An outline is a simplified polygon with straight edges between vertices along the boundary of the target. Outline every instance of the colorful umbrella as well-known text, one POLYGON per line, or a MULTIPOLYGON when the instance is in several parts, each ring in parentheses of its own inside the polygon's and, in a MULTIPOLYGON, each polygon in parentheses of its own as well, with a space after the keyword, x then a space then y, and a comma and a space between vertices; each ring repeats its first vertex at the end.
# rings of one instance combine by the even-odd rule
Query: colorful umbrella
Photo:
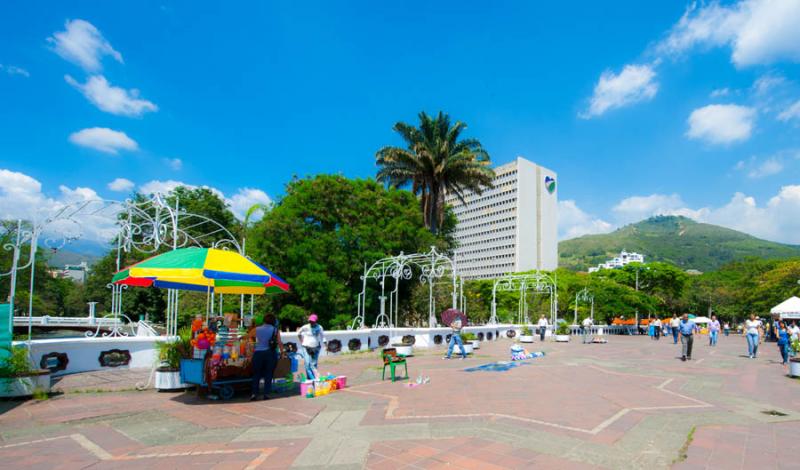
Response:
POLYGON ((457 318, 461 320, 462 326, 467 326, 467 319, 466 315, 462 312, 454 308, 450 308, 442 312, 441 317, 443 324, 448 326, 452 324, 457 318))
POLYGON ((258 295, 270 292, 284 292, 289 290, 288 284, 266 268, 236 252, 216 249, 191 247, 178 249, 155 256, 135 264, 115 274, 112 283, 146 287, 150 286, 183 290, 208 291, 223 294, 253 294, 258 295))

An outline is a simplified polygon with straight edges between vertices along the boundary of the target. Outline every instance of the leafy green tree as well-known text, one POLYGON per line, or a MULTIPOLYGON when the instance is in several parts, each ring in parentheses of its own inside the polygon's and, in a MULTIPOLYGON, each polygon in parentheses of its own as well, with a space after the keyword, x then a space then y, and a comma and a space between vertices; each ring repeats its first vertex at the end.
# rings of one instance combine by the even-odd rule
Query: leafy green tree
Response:
MULTIPOLYGON (((341 324, 341 314, 351 318, 355 315, 358 295, 361 291, 364 266, 386 256, 428 250, 433 244, 446 251, 449 246, 426 230, 415 196, 407 191, 386 188, 373 180, 350 179, 336 175, 321 175, 302 179, 295 179, 287 185, 285 194, 249 232, 250 255, 290 283, 292 292, 270 297, 262 307, 280 313, 284 322, 297 325, 303 318, 298 309, 318 314, 322 323, 328 327, 336 316, 341 324)), ((374 290, 367 293, 367 313, 375 312, 377 295, 374 290)))
POLYGON ((461 135, 467 125, 459 120, 451 125, 450 117, 440 111, 434 118, 421 111, 418 127, 402 122, 395 123, 394 129, 405 142, 406 148, 388 146, 380 149, 376 154, 376 161, 379 168, 377 179, 394 187, 410 186, 413 193, 419 195, 425 224, 434 234, 439 232, 445 217, 445 197, 448 192, 462 199, 466 190, 481 194, 484 188, 491 186, 494 176, 489 155, 477 139, 462 139, 461 135))

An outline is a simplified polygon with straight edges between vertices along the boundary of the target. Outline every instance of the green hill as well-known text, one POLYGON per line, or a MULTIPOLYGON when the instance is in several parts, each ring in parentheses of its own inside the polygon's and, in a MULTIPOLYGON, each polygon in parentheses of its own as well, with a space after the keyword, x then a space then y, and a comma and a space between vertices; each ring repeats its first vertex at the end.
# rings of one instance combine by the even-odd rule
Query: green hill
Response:
POLYGON ((800 257, 800 246, 788 245, 762 240, 737 231, 705 223, 699 223, 682 216, 657 216, 634 224, 628 225, 608 234, 589 235, 559 242, 560 266, 576 270, 585 270, 616 256, 622 250, 633 251, 645 255, 645 261, 658 261, 669 262, 685 269, 694 269, 702 271, 710 271, 732 261, 748 257, 773 258, 800 257))

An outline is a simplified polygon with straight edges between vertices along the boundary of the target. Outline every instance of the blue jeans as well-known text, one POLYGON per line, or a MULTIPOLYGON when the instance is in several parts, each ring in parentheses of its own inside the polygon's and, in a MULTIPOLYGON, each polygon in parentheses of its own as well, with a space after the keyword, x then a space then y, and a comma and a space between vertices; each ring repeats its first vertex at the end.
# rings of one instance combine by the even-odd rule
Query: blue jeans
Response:
POLYGON ((789 351, 789 345, 787 344, 778 344, 778 347, 780 351, 782 359, 782 364, 786 365, 788 361, 789 351))
POLYGON ((676 344, 678 343, 678 339, 679 329, 674 327, 671 328, 674 342, 674 344, 676 344))
POLYGON ((271 350, 255 351, 252 360, 252 380, 251 393, 254 397, 259 394, 260 382, 263 378, 264 382, 264 396, 271 392, 273 375, 277 362, 277 354, 275 350, 271 350))
POLYGON ((718 337, 718 331, 710 331, 709 334, 709 344, 712 346, 716 346, 718 337))
POLYGON ((317 378, 318 360, 321 348, 320 347, 314 348, 301 347, 302 349, 306 375, 308 380, 313 380, 317 378))
POLYGON ((455 333, 451 335, 451 338, 448 347, 447 356, 445 357, 450 358, 453 350, 456 343, 459 345, 463 358, 466 358, 467 355, 460 335, 461 334, 455 333))
POLYGON ((758 347, 758 343, 759 337, 758 333, 747 333, 746 335, 748 346, 748 354, 754 357, 757 355, 758 347))

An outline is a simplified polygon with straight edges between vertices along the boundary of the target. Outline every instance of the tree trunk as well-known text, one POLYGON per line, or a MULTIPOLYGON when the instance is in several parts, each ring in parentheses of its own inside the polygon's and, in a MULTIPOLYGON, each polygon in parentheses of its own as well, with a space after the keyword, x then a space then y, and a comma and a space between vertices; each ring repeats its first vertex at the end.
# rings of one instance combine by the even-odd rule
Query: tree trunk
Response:
POLYGON ((430 223, 429 227, 431 232, 435 235, 438 233, 438 223, 439 219, 438 215, 439 201, 439 188, 431 188, 429 195, 429 215, 430 223))

